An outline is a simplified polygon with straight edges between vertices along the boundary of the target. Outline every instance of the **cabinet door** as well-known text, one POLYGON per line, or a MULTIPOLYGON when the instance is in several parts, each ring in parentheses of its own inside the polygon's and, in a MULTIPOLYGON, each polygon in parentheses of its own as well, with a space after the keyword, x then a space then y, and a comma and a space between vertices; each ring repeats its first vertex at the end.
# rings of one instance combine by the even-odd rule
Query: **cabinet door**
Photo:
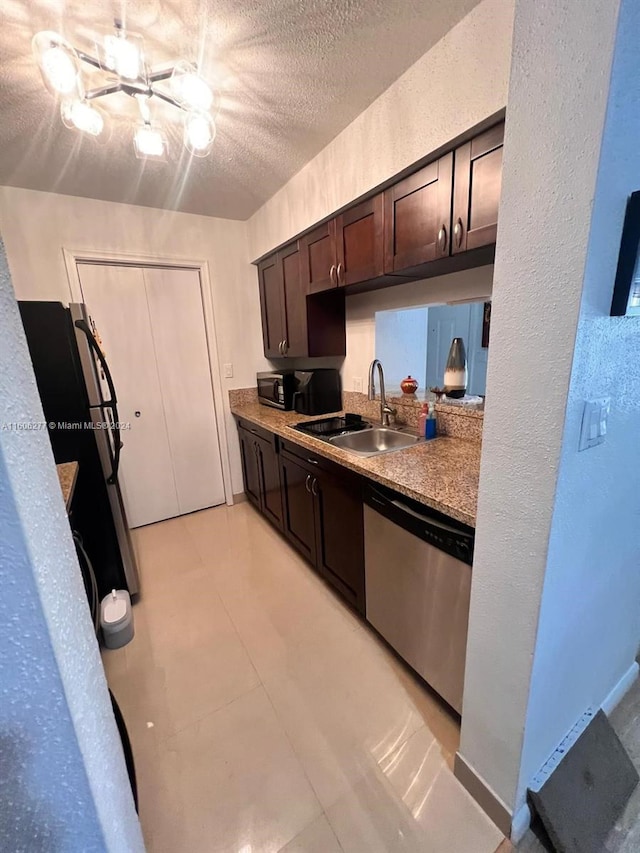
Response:
POLYGON ((336 272, 338 285, 343 286, 373 279, 382 276, 384 272, 383 209, 383 193, 380 194, 353 207, 338 216, 336 222, 337 267, 336 272))
POLYGON ((282 530, 282 499, 277 451, 272 443, 261 438, 253 437, 257 450, 257 455, 260 483, 261 508, 264 515, 276 526, 282 530))
POLYGON ((286 337, 284 292, 281 267, 277 254, 261 262, 258 266, 259 285, 262 320, 264 351, 265 357, 278 357, 282 355, 281 346, 286 337))
POLYGON ((455 155, 453 229, 452 252, 456 253, 496 243, 499 200, 500 200, 504 133, 504 124, 500 124, 480 135, 456 150, 455 155))
POLYGON ((300 266, 300 254, 297 242, 277 253, 279 261, 283 285, 285 308, 285 327, 283 351, 285 355, 295 357, 305 357, 309 355, 308 349, 307 318, 307 305, 306 288, 302 282, 300 266))
POLYGON ((261 488, 258 459, 257 446, 253 435, 252 435, 240 427, 238 431, 239 438, 244 487, 248 500, 260 509, 261 498, 260 494, 261 488))
POLYGON ((384 192, 385 272, 390 273, 402 271, 450 254, 450 229, 451 219, 453 154, 448 154, 404 179, 384 192))
POLYGON ((301 265, 302 281, 306 293, 313 293, 337 287, 336 256, 335 220, 332 220, 319 226, 300 238, 301 265))
POLYGON ((310 487, 313 476, 307 469, 287 455, 280 453, 280 468, 283 504, 283 527, 285 535, 298 550, 312 563, 316 563, 314 500, 310 487))
POLYGON ((317 527, 317 567, 326 580, 336 587, 350 603, 363 613, 365 606, 364 544, 363 502, 359 482, 348 481, 322 470, 318 470, 311 486, 316 499, 317 527))

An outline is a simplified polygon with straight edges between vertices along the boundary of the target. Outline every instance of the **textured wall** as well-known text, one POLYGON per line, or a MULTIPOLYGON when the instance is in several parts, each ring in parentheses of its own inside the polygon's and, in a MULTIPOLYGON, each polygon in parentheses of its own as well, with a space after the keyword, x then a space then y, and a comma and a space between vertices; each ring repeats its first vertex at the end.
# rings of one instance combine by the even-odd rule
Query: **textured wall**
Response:
MULTIPOLYGON (((575 448, 578 437, 572 399, 570 433, 563 431, 588 244, 592 205, 605 112, 618 4, 609 0, 517 1, 499 229, 493 292, 492 327, 480 486, 460 753, 511 810, 523 802, 518 784, 531 674, 562 444, 575 448)), ((560 611, 581 607, 582 587, 579 583, 558 605, 560 611)), ((545 689, 544 700, 557 708, 558 696, 545 689)), ((565 527, 569 545, 578 543, 565 527)), ((578 463, 589 466, 588 451, 578 463)), ((610 292, 611 278, 600 284, 610 292)), ((565 632, 559 632, 553 640, 561 643, 565 632)), ((602 383, 593 383, 593 391, 602 391, 602 383)), ((555 732, 550 725, 546 737, 553 739, 555 732)))
POLYGON ((390 177, 505 106, 507 99, 514 0, 484 0, 428 51, 248 220, 250 257, 256 258, 390 177))
MULTIPOLYGON (((102 667, 46 431, 16 431, 5 427, 0 431, 0 674, 0 849, 19 853, 48 853, 55 850, 83 853, 91 851, 140 851, 144 850, 102 667)), ((42 412, 2 246, 0 242, 0 424, 42 421, 42 412)))
POLYGON ((234 494, 242 490, 241 471, 234 426, 228 408, 227 389, 255 385, 255 372, 267 364, 263 356, 256 272, 249 264, 245 238, 246 226, 240 222, 54 194, 5 187, 0 189, 0 221, 17 297, 21 299, 49 299, 69 301, 70 295, 62 249, 110 252, 208 262, 215 319, 219 364, 233 362, 234 377, 228 381, 221 376, 228 432, 234 440, 229 441, 234 494))
POLYGON ((637 42, 640 31, 640 7, 635 0, 622 0, 609 99, 594 200, 582 300, 567 407, 563 443, 528 708, 520 778, 521 797, 531 777, 588 705, 597 707, 634 663, 640 641, 640 318, 612 318, 608 316, 627 195, 640 187, 640 96, 637 84, 637 42), (611 397, 611 409, 607 442, 590 451, 578 452, 577 443, 585 398, 611 397))

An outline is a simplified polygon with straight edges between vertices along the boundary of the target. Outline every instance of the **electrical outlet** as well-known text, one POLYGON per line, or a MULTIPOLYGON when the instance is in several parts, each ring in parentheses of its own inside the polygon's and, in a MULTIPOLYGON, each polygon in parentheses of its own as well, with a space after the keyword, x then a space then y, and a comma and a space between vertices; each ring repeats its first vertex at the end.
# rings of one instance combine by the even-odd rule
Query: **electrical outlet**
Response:
POLYGON ((354 377, 353 380, 353 388, 354 392, 357 392, 362 393, 363 389, 362 377, 354 377))
POLYGON ((225 363, 223 366, 224 374, 224 378, 228 379, 233 378, 233 367, 232 363, 225 363))

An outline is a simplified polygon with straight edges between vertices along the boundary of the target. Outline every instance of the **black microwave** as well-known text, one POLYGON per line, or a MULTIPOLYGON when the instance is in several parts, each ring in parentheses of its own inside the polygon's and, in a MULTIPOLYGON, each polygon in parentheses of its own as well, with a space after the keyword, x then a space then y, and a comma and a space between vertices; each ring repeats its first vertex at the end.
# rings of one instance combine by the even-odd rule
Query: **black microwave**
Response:
POLYGON ((292 410, 295 386, 294 370, 285 370, 277 372, 263 372, 257 374, 257 383, 258 399, 261 404, 285 410, 292 410))

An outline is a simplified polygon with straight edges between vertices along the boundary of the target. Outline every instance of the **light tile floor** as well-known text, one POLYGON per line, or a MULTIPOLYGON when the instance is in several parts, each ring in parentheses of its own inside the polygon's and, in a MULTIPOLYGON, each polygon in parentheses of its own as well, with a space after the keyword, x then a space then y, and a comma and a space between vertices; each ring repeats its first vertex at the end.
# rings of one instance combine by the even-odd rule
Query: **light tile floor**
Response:
POLYGON ((459 738, 459 724, 248 503, 203 511, 134 531, 141 569, 143 596, 134 609, 136 635, 128 647, 102 655, 110 684, 119 702, 131 736, 137 766, 141 820, 148 850, 154 853, 393 853, 404 850, 425 853, 494 853, 503 837, 452 775, 451 766, 459 738))

